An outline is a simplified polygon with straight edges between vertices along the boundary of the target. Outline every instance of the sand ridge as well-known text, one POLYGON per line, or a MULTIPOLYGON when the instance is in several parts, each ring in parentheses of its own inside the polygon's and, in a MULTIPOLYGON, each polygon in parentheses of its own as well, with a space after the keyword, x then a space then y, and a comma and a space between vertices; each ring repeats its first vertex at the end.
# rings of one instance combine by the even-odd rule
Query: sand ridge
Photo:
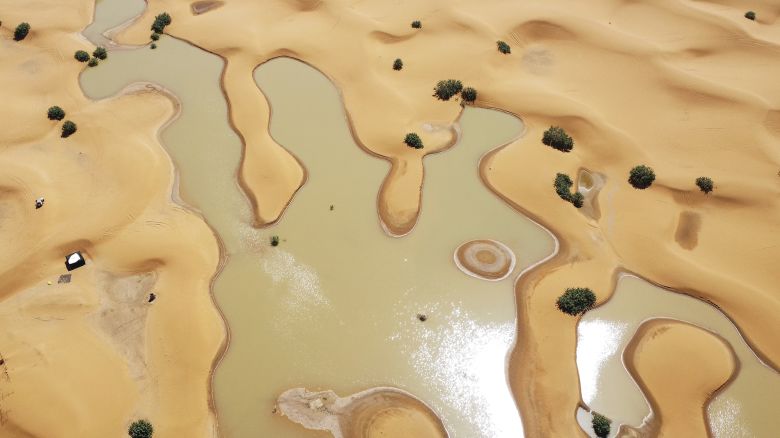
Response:
POLYGON ((216 425, 209 398, 209 379, 212 363, 225 338, 224 324, 209 295, 209 283, 219 264, 219 246, 209 227, 196 215, 171 200, 174 178, 173 165, 157 139, 157 131, 176 115, 176 103, 163 94, 144 86, 131 88, 112 98, 93 102, 82 96, 77 75, 86 66, 73 60, 75 50, 94 50, 79 33, 92 19, 94 2, 74 1, 36 3, 28 8, 11 1, 0 2, 2 61, 0 76, 8 104, 0 109, 2 188, 0 233, 4 242, 0 326, 5 334, 0 345, 3 363, 0 435, 12 437, 124 436, 131 420, 148 417, 160 436, 214 436, 216 425), (60 138, 60 123, 46 119, 46 109, 59 104, 79 129, 67 139, 60 138), (87 265, 72 272, 71 283, 58 283, 58 275, 65 273, 64 256, 79 249, 86 255, 87 265), (8 28, 24 20, 33 27, 26 40, 14 42, 8 28), (43 195, 47 201, 41 210, 35 210, 33 199, 43 195), (158 297, 148 304, 150 290, 158 297))

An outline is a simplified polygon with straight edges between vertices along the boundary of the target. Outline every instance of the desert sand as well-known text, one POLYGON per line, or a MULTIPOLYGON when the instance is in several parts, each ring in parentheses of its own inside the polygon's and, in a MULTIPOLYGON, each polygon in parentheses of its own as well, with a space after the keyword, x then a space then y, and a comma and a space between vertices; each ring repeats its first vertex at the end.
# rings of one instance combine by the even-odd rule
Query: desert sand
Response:
POLYGON ((210 281, 219 266, 220 254, 218 243, 208 226, 196 215, 175 202, 173 165, 157 140, 157 132, 177 114, 178 106, 173 98, 142 85, 126 90, 115 98, 94 102, 83 97, 77 77, 85 65, 72 58, 75 50, 94 50, 78 33, 91 22, 94 4, 87 1, 43 2, 27 5, 4 0, 0 5, 1 77, 6 105, 0 110, 2 189, 0 234, 4 243, 0 311, 2 365, 0 415, 0 436, 14 437, 124 436, 131 421, 147 417, 159 436, 213 436, 217 430, 210 399, 210 371, 225 339, 225 327, 209 293, 210 281), (79 129, 68 138, 60 138, 61 122, 47 120, 47 108, 59 104, 79 129), (71 272, 70 283, 58 283, 60 274, 65 274, 65 255, 82 250, 88 264, 71 272), (13 27, 25 20, 33 27, 26 40, 12 41, 13 27), (45 196, 45 205, 36 211, 34 199, 45 196), (157 299, 148 303, 151 292, 157 299))
POLYGON ((732 349, 727 342, 718 336, 692 325, 671 319, 651 319, 641 325, 624 352, 624 362, 634 378, 649 400, 654 414, 652 419, 638 431, 629 431, 627 427, 617 436, 694 437, 712 436, 706 417, 706 407, 712 397, 736 375, 738 363, 732 349))
MULTIPOLYGON (((390 235, 411 233, 422 206, 423 157, 444 151, 458 139, 452 124, 462 110, 457 99, 444 103, 430 96, 437 80, 454 78, 478 90, 477 106, 501 109, 522 118, 528 130, 521 138, 485 156, 479 167, 485 184, 516 209, 549 229, 560 242, 555 257, 523 274, 516 283, 518 334, 508 373, 528 437, 582 436, 573 414, 581 404, 574 358, 577 318, 559 313, 553 303, 566 287, 580 286, 594 289, 601 304, 613 294, 617 273, 623 270, 718 306, 733 320, 763 362, 780 368, 778 276, 774 267, 780 253, 780 95, 774 76, 780 69, 780 3, 688 0, 567 2, 463 1, 232 0, 212 9, 180 0, 150 0, 148 10, 119 36, 120 42, 147 43, 152 16, 167 10, 174 21, 165 31, 227 59, 221 84, 231 107, 231 122, 246 144, 239 180, 254 204, 257 226, 276 222, 306 177, 305 168, 267 134, 270 107, 251 77, 256 66, 276 56, 292 56, 322 70, 341 90, 355 138, 364 149, 393 163, 376 200, 380 217, 390 235), (558 198, 551 185, 557 171, 576 177, 583 168, 605 179, 597 195, 597 214, 584 214, 558 198), (562 153, 541 144, 542 132, 551 125, 562 126, 576 141, 572 153, 562 153), (626 183, 629 169, 641 163, 653 167, 658 178, 650 189, 637 191, 626 183), (419 133, 426 147, 417 151, 401 143, 406 132, 419 133), (693 183, 701 175, 715 180, 715 192, 705 196, 693 183), (508 41, 513 51, 505 56, 496 50, 496 40, 508 41), (742 17, 748 7, 757 11, 756 22, 742 17), (402 71, 391 69, 394 58, 404 59, 402 71), (415 18, 423 21, 421 30, 408 26, 415 18)), ((93 5, 85 0, 24 6, 5 0, 0 5, 4 62, 0 74, 9 88, 4 109, 2 157, 7 270, 0 277, 7 307, 61 272, 63 253, 82 248, 89 256, 88 270, 100 268, 116 275, 155 271, 161 296, 146 320, 147 360, 155 391, 139 391, 117 349, 85 320, 89 306, 98 307, 96 290, 85 282, 80 314, 59 323, 58 334, 82 342, 91 360, 59 364, 53 351, 28 349, 46 337, 9 316, 0 325, 20 337, 1 348, 15 387, 6 404, 17 434, 57 435, 53 424, 32 421, 35 403, 18 395, 37 377, 68 382, 105 375, 120 403, 101 406, 106 429, 117 430, 119 419, 148 414, 164 431, 189 436, 212 431, 214 417, 208 414, 207 374, 225 333, 206 289, 220 259, 216 242, 203 221, 170 201, 172 171, 153 133, 174 113, 170 100, 155 93, 131 93, 103 102, 86 102, 76 84, 79 63, 70 62, 74 49, 91 49, 76 33, 88 23, 93 5), (55 124, 45 119, 45 107, 57 103, 79 124, 79 132, 66 141, 59 138, 55 124), (8 24, 25 20, 34 30, 24 42, 12 42, 8 24), (30 201, 41 194, 50 199, 44 209, 33 213, 30 201), (14 353, 46 366, 14 365, 14 353), (184 325, 179 318, 185 308, 189 315, 184 325)), ((47 385, 45 391, 54 391, 74 406, 90 406, 91 401, 71 398, 72 388, 47 385)), ((77 429, 87 419, 62 411, 62 420, 77 429)), ((711 361, 723 360, 722 348, 701 352, 711 361)), ((647 393, 668 382, 662 376, 647 382, 647 393)), ((73 306, 45 306, 52 311, 74 312, 73 306)), ((657 415, 675 417, 677 411, 660 407, 657 415)))

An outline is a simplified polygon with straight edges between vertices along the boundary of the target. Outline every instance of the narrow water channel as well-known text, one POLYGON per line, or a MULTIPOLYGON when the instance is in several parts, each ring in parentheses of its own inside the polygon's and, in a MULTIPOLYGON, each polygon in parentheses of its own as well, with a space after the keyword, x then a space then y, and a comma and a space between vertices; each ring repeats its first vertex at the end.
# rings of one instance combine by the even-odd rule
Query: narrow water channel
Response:
POLYGON ((583 400, 593 409, 612 418, 616 426, 623 423, 638 427, 650 412, 649 405, 623 365, 622 352, 642 321, 656 317, 667 317, 689 322, 719 334, 731 344, 740 362, 740 368, 736 379, 717 396, 710 405, 708 412, 711 427, 716 438, 774 437, 780 429, 780 418, 776 415, 780 400, 780 375, 759 361, 729 319, 714 307, 699 300, 662 289, 636 277, 627 275, 621 278, 614 297, 604 305, 588 312, 581 321, 578 328, 577 362, 580 375, 583 400))
MULTIPOLYGON (((297 155, 308 169, 309 178, 277 225, 261 230, 251 227, 250 208, 236 181, 242 144, 228 125, 227 106, 218 84, 223 62, 217 57, 166 35, 155 49, 111 50, 108 60, 82 74, 82 87, 87 95, 96 99, 113 95, 132 82, 148 81, 163 85, 182 101, 181 116, 161 133, 163 143, 177 167, 182 198, 201 212, 225 245, 228 260, 213 289, 231 329, 231 344, 215 375, 214 389, 222 434, 227 437, 268 436, 283 438, 328 435, 304 430, 272 412, 276 396, 288 388, 333 389, 344 396, 374 386, 396 386, 415 394, 440 414, 452 437, 517 437, 522 425, 506 381, 505 364, 515 328, 513 280, 522 269, 550 254, 554 242, 543 230, 508 207, 481 184, 476 166, 481 155, 518 135, 523 127, 518 119, 496 111, 467 109, 461 120, 462 139, 452 150, 427 158, 422 215, 414 232, 402 239, 389 238, 380 228, 376 210, 376 195, 389 165, 365 153, 353 142, 336 88, 316 70, 292 59, 277 59, 258 67, 254 77, 272 105, 271 133, 277 141, 297 155), (488 282, 465 275, 453 264, 452 253, 460 244, 473 239, 492 239, 505 243, 518 257, 514 273, 504 281, 488 282), (268 244, 272 234, 282 239, 278 248, 268 244), (424 314, 429 318, 422 323, 416 315, 424 314)), ((126 19, 127 8, 117 8, 117 21, 107 19, 122 0, 101 0, 96 14, 110 27, 126 19)))

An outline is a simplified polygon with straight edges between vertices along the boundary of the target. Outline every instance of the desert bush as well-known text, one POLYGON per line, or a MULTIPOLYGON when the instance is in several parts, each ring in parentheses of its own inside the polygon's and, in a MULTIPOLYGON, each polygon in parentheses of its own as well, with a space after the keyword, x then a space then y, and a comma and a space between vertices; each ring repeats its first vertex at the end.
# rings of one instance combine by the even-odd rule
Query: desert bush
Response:
POLYGON ((103 47, 97 47, 93 52, 93 56, 101 60, 105 60, 107 57, 107 50, 103 47))
POLYGON ((77 131, 77 125, 73 122, 69 120, 63 123, 61 137, 66 138, 68 137, 77 131))
POLYGON ((275 247, 278 246, 280 241, 279 236, 275 235, 271 237, 270 241, 271 245, 275 247))
POLYGON ((434 89, 434 96, 441 100, 447 101, 448 100, 462 91, 463 87, 461 81, 452 79, 445 80, 439 81, 434 89))
POLYGON ((18 25, 15 29, 14 34, 14 40, 16 41, 20 41, 26 38, 30 30, 30 26, 29 23, 23 22, 18 25))
POLYGON ((411 27, 416 29, 420 29, 422 26, 420 21, 416 20, 411 23, 411 27))
POLYGON ((639 165, 631 169, 629 176, 628 181, 634 188, 642 190, 647 188, 651 186, 655 179, 655 175, 653 169, 645 165, 639 165))
POLYGON ((75 51, 74 58, 80 62, 85 62, 89 61, 90 57, 88 53, 87 52, 82 50, 75 51))
POLYGON ((557 193, 560 198, 573 204, 577 208, 581 208, 584 201, 584 196, 578 192, 572 194, 570 190, 573 185, 573 181, 568 175, 561 173, 557 173, 554 183, 554 187, 557 193))
POLYGON ((569 288, 557 299, 556 304, 559 310, 570 315, 574 315, 575 316, 583 313, 592 308, 595 303, 596 299, 595 293, 588 288, 569 288))
POLYGON ((155 33, 162 34, 166 26, 172 23, 171 17, 166 11, 156 16, 151 28, 155 33))
POLYGON ((744 16, 748 19, 751 20, 755 20, 756 18, 756 13, 753 11, 747 11, 744 16))
POLYGON ((546 145, 563 152, 568 152, 572 150, 574 143, 572 138, 561 128, 556 126, 552 126, 544 132, 542 142, 546 145))
POLYGON ((413 148, 417 149, 421 149, 424 147, 421 139, 418 134, 414 133, 408 133, 404 139, 404 143, 413 148))
POLYGON ((580 208, 583 206, 584 200, 584 196, 583 194, 579 192, 575 192, 575 193, 571 195, 571 202, 576 208, 580 208))
POLYGON ((131 424, 128 430, 128 435, 132 438, 151 438, 153 434, 153 427, 148 421, 144 420, 138 420, 131 424))
POLYGON ((474 88, 470 87, 465 87, 461 93, 461 97, 464 102, 467 103, 474 103, 477 98, 477 92, 474 88))
POLYGON ((393 64, 393 69, 397 71, 401 70, 403 67, 403 63, 401 59, 399 58, 400 59, 396 59, 393 64))
POLYGON ((714 184, 712 179, 708 177, 699 177, 695 181, 700 190, 706 194, 710 193, 714 188, 714 184))
POLYGON ((150 46, 151 49, 156 49, 157 47, 158 46, 154 43, 153 42, 150 46))
POLYGON ((600 438, 607 438, 610 432, 611 428, 611 420, 604 416, 598 413, 594 412, 592 414, 592 425, 595 435, 600 438))
POLYGON ((502 41, 497 41, 497 45, 498 51, 502 53, 503 54, 510 54, 511 52, 511 48, 506 42, 502 41))
POLYGON ((58 120, 58 121, 63 119, 65 115, 65 112, 61 107, 57 106, 53 106, 49 108, 47 112, 47 116, 49 120, 58 120))
POLYGON ((160 34, 155 32, 150 35, 150 39, 153 41, 158 41, 160 38, 160 34))
POLYGON ((87 64, 90 67, 94 67, 98 65, 99 64, 99 60, 96 58, 94 57, 90 59, 87 64))

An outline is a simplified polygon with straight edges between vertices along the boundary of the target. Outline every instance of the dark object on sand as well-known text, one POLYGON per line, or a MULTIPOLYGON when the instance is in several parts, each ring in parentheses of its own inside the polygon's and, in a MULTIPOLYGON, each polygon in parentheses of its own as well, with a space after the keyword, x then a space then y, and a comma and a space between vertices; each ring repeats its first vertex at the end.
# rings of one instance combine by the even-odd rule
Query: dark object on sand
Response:
POLYGON ((44 205, 45 199, 42 197, 35 199, 35 205, 36 209, 42 208, 41 207, 44 205))
POLYGON ((153 302, 156 299, 156 295, 154 293, 150 293, 148 300, 149 303, 153 302))
POLYGON ((273 247, 278 246, 280 240, 278 236, 275 235, 271 237, 270 242, 273 247))
POLYGON ((63 284, 70 283, 71 281, 72 275, 70 274, 61 274, 58 280, 58 284, 63 284))
POLYGON ((71 271, 85 265, 87 263, 81 253, 77 251, 66 256, 65 266, 68 271, 71 271))
POLYGON ((417 314, 417 318, 422 322, 424 322, 428 319, 427 315, 423 314, 417 314))

